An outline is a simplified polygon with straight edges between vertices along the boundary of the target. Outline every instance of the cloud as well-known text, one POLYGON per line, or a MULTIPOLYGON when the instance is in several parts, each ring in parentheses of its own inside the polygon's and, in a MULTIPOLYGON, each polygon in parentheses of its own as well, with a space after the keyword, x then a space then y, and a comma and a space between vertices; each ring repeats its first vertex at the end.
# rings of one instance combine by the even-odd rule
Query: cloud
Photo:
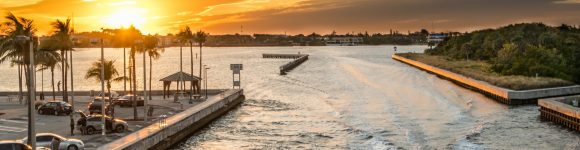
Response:
POLYGON ((30 5, 35 4, 43 0, 1 0, 0 3, 0 8, 10 7, 14 7, 30 5))
POLYGON ((494 27, 516 22, 544 22, 550 24, 577 24, 580 19, 580 5, 576 5, 580 0, 439 0, 435 1, 417 0, 201 0, 197 1, 185 0, 45 0, 0 0, 4 10, 8 10, 20 15, 34 19, 39 26, 39 30, 46 32, 50 30, 49 22, 57 18, 64 18, 74 13, 80 30, 97 30, 99 24, 90 21, 99 20, 115 12, 119 9, 132 8, 147 11, 141 14, 146 15, 147 20, 143 29, 146 33, 173 33, 187 25, 196 29, 200 28, 213 33, 232 33, 239 32, 240 25, 244 25, 244 33, 265 33, 272 32, 279 33, 285 31, 291 34, 319 32, 330 32, 335 29, 338 33, 354 32, 388 32, 390 28, 401 32, 412 31, 424 28, 437 31, 459 30, 460 31, 494 27))
POLYGON ((555 1, 554 3, 563 4, 580 4, 580 0, 557 0, 559 1, 555 1))

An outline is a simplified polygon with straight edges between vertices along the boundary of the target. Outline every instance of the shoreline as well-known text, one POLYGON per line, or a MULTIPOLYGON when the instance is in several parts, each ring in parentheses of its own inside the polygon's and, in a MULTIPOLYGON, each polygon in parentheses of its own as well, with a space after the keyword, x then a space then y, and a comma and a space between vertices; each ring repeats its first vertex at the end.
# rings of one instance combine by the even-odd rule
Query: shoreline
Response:
POLYGON ((521 90, 517 91, 496 86, 484 81, 477 80, 472 78, 443 69, 436 67, 417 61, 405 58, 396 54, 392 54, 392 59, 396 60, 414 67, 428 72, 436 75, 441 78, 452 81, 454 83, 471 90, 481 93, 486 96, 508 105, 535 104, 537 104, 538 99, 544 98, 573 95, 580 94, 580 85, 537 89, 529 90, 521 90))

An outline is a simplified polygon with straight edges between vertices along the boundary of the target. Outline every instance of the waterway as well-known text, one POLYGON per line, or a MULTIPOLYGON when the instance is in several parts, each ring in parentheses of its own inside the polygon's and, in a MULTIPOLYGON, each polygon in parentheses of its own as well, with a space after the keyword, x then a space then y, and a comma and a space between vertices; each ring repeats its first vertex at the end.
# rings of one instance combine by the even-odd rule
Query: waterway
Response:
MULTIPOLYGON (((278 47, 204 48, 204 63, 209 66, 208 74, 209 88, 231 88, 232 75, 228 64, 237 63, 245 64, 241 77, 247 100, 238 108, 217 120, 206 128, 177 145, 173 149, 400 149, 580 149, 580 134, 549 122, 540 121, 538 107, 533 105, 512 107, 501 104, 479 94, 460 87, 450 82, 391 59, 393 46, 360 46, 358 47, 278 47), (278 67, 289 60, 260 58, 262 53, 299 53, 311 54, 310 59, 284 76, 279 75, 278 67)), ((84 79, 84 74, 92 62, 98 59, 98 49, 80 49, 74 54, 75 68, 75 90, 100 90, 99 84, 93 80, 84 79)), ((153 89, 162 89, 159 79, 179 70, 179 48, 167 48, 159 60, 153 61, 153 89)), ((0 64, 0 78, 9 80, 0 80, 0 91, 14 91, 18 88, 16 69, 6 64, 0 64)), ((106 49, 106 58, 116 60, 116 65, 122 75, 122 49, 106 49)), ((421 52, 427 46, 398 46, 399 52, 421 52)), ((189 48, 184 48, 183 70, 191 73, 189 48)), ((199 75, 199 59, 195 59, 198 49, 194 47, 194 75, 199 75)), ((44 71, 45 91, 49 89, 50 74, 44 71)), ((138 55, 137 64, 139 76, 142 69, 142 56, 138 55)), ((113 83, 113 89, 122 91, 123 83, 113 83)), ((55 73, 56 81, 60 80, 59 69, 55 73)), ((140 83, 142 78, 138 76, 140 83)))

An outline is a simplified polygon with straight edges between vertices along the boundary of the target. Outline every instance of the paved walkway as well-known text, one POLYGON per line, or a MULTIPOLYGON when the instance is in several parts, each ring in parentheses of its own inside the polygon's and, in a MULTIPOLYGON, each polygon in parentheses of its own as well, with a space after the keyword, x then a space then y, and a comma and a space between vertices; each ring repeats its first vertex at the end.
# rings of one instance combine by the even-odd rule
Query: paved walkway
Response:
MULTIPOLYGON (((137 107, 139 119, 140 121, 127 121, 129 124, 129 132, 121 133, 112 133, 108 135, 105 142, 100 134, 94 135, 80 135, 79 130, 74 131, 75 136, 71 136, 70 131, 70 116, 36 115, 36 129, 37 133, 49 132, 58 134, 68 138, 76 138, 84 141, 87 149, 93 149, 102 144, 121 137, 155 122, 158 116, 163 115, 171 116, 186 109, 201 103, 200 101, 189 104, 189 100, 187 98, 183 98, 177 103, 173 102, 173 99, 169 99, 163 100, 162 96, 153 96, 153 100, 149 101, 149 103, 154 109, 153 117, 147 122, 143 122, 144 107, 137 107)), ((5 97, 0 97, 0 140, 8 140, 21 139, 27 136, 27 111, 26 106, 22 105, 17 102, 8 102, 5 97)), ((117 107, 115 109, 115 117, 122 119, 133 120, 133 107, 117 107)), ((80 110, 88 114, 87 106, 90 100, 88 96, 77 96, 75 99, 75 110, 80 110)), ((75 123, 79 116, 75 114, 75 123)))

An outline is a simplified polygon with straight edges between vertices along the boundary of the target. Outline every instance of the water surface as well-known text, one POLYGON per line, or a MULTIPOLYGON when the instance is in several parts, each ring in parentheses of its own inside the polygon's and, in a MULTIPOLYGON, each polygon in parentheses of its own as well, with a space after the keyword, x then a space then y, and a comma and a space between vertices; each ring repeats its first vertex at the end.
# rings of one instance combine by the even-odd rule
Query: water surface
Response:
MULTIPOLYGON (((391 59, 392 46, 363 46, 359 47, 278 47, 242 48, 204 48, 204 63, 209 64, 208 79, 210 88, 230 88, 232 79, 229 63, 243 63, 242 83, 247 99, 241 106, 222 117, 205 129, 179 144, 174 149, 391 149, 400 148, 409 149, 580 149, 580 134, 549 122, 540 122, 538 107, 531 105, 527 106, 509 107, 432 75, 391 59), (299 53, 311 54, 310 59, 284 76, 279 75, 278 67, 289 60, 260 58, 262 53, 299 53)), ((88 66, 98 58, 98 49, 80 49, 75 56, 75 89, 88 90, 100 88, 98 83, 83 78, 88 66)), ((179 70, 179 48, 168 48, 162 55, 161 59, 154 61, 153 87, 161 90, 161 83, 156 80, 179 70)), ((0 91, 17 90, 16 70, 3 63, 0 67, 1 74, 0 91)), ((118 49, 107 49, 107 58, 117 60, 117 66, 122 67, 122 51, 118 49)), ((398 51, 411 52, 421 52, 426 46, 398 46, 398 51)), ((191 72, 189 48, 184 48, 184 72, 191 72)), ((198 74, 199 59, 194 59, 194 75, 198 74)), ((113 89, 122 90, 122 83, 115 83, 113 89)), ((45 72, 45 91, 50 76, 45 72)), ((143 62, 139 57, 137 65, 141 67, 143 62)), ((139 75, 143 68, 138 68, 139 75)))

